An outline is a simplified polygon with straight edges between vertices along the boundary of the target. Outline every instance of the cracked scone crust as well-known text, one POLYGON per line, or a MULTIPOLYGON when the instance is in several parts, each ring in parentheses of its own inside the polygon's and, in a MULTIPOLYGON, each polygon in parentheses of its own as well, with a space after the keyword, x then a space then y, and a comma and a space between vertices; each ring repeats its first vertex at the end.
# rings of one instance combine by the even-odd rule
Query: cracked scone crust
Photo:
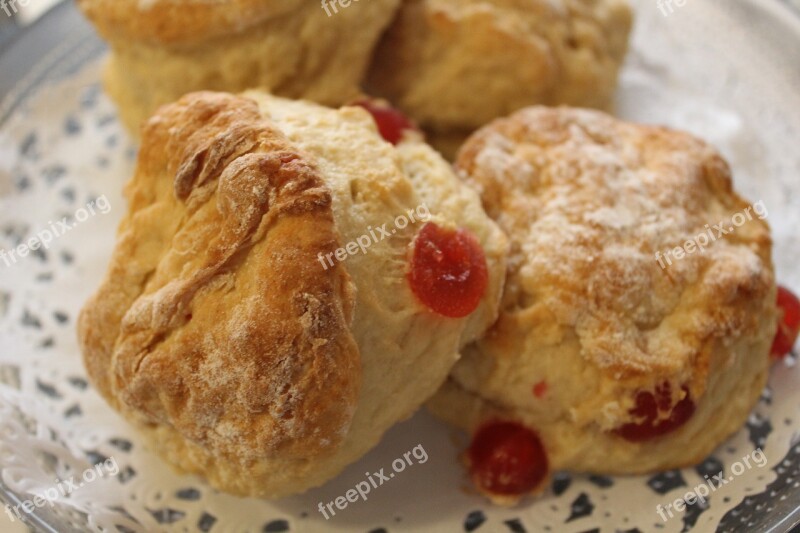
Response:
POLYGON ((206 476, 215 487, 241 495, 277 497, 303 491, 326 481, 374 446, 391 425, 408 416, 441 385, 464 343, 479 336, 496 317, 505 266, 505 239, 481 209, 478 195, 463 185, 431 149, 412 139, 396 149, 381 139, 370 116, 360 108, 333 110, 256 93, 241 97, 215 93, 195 93, 161 109, 146 125, 136 173, 126 190, 130 211, 122 222, 107 278, 81 313, 78 332, 89 374, 101 394, 144 432, 152 448, 180 469, 206 476), (469 227, 484 245, 492 279, 486 297, 472 316, 458 321, 434 316, 417 302, 405 281, 406 254, 418 228, 409 227, 362 254, 324 269, 319 259, 363 234, 370 224, 375 228, 425 201, 435 222, 469 227), (414 184, 427 180, 441 185, 431 191, 414 184))
POLYGON ((354 286, 341 266, 321 273, 315 266, 317 254, 337 248, 330 192, 318 172, 274 126, 262 119, 255 103, 245 105, 220 95, 192 99, 164 109, 147 129, 136 175, 126 191, 132 207, 121 227, 108 278, 81 315, 80 332, 88 370, 100 392, 129 415, 146 424, 168 424, 192 442, 222 458, 246 463, 270 452, 291 459, 328 453, 340 444, 350 425, 360 386, 360 353, 349 329, 354 305, 354 286), (332 393, 342 402, 328 401, 332 393))
POLYGON ((608 108, 616 85, 618 71, 625 55, 632 21, 631 10, 626 0, 404 0, 399 13, 379 45, 368 75, 368 86, 371 91, 390 100, 437 136, 465 135, 494 119, 533 104, 565 104, 586 107, 608 108))
POLYGON ((479 190, 487 213, 500 224, 511 240, 507 283, 498 321, 483 339, 467 347, 445 386, 428 404, 437 415, 471 432, 491 419, 512 419, 538 431, 552 468, 601 473, 639 473, 696 464, 743 424, 766 383, 770 346, 776 329, 775 290, 769 227, 733 189, 728 165, 710 145, 681 132, 620 122, 600 112, 563 108, 553 109, 534 107, 493 123, 476 133, 461 150, 457 170, 479 190), (670 384, 669 404, 676 405, 687 393, 697 408, 687 423, 669 434, 642 442, 629 442, 614 432, 624 424, 641 421, 630 413, 638 391, 652 392, 665 382, 670 384), (655 253, 666 253, 719 223, 731 227, 731 217, 750 209, 751 219, 705 249, 660 266, 655 253))
POLYGON ((201 0, 79 0, 79 6, 112 49, 104 74, 104 87, 118 106, 121 118, 133 135, 138 136, 141 124, 161 105, 171 102, 192 91, 207 90, 235 92, 258 88, 289 98, 303 98, 329 105, 342 105, 360 94, 359 86, 376 42, 398 7, 400 0, 372 0, 355 3, 331 16, 316 2, 299 2, 295 0, 236 0, 232 2, 209 2, 201 0))

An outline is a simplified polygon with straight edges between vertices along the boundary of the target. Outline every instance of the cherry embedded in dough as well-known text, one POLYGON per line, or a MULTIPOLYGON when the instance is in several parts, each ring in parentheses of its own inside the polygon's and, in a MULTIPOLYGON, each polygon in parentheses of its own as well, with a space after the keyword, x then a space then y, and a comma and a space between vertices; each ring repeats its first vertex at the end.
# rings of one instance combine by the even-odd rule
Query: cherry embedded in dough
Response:
POLYGON ((798 337, 798 332, 800 332, 800 300, 787 288, 779 286, 777 296, 777 303, 781 317, 780 318, 778 329, 771 348, 771 356, 776 359, 781 359, 790 353, 798 337))
POLYGON ((373 117, 376 123, 381 136, 388 142, 397 145, 403 138, 405 131, 410 130, 418 130, 412 121, 401 112, 387 105, 382 105, 374 101, 362 100, 354 103, 353 105, 362 107, 368 111, 373 117))
POLYGON ((536 398, 543 398, 546 394, 548 389, 548 385, 546 381, 540 381, 534 385, 533 389, 533 393, 536 398))
POLYGON ((640 442, 650 440, 667 434, 677 429, 689 420, 695 411, 695 404, 691 399, 686 388, 682 389, 687 394, 673 406, 671 396, 670 384, 666 382, 656 388, 655 393, 647 391, 639 391, 635 399, 636 405, 628 412, 638 420, 628 423, 616 429, 615 433, 627 440, 633 442, 640 442))
POLYGON ((518 496, 531 492, 540 485, 547 475, 548 469, 548 461, 544 447, 537 433, 516 422, 504 421, 495 421, 482 425, 473 437, 471 445, 467 452, 467 458, 471 479, 483 491, 493 495, 518 496))
POLYGON ((465 229, 454 229, 444 228, 429 221, 421 229, 414 242, 408 279, 412 291, 423 304, 433 311, 445 317, 458 318, 467 316, 478 307, 488 285, 488 269, 483 249, 475 236, 465 229))

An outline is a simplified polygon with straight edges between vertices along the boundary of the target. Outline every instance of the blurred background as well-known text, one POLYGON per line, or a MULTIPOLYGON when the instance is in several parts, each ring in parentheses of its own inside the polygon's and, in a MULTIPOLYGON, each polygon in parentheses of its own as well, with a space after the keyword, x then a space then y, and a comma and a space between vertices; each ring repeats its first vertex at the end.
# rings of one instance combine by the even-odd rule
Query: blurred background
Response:
POLYGON ((27 6, 20 5, 20 0, 17 0, 12 7, 11 0, 6 0, 4 4, 0 4, 0 51, 1 53, 8 41, 13 38, 13 34, 20 29, 30 24, 50 8, 62 0, 27 0, 27 6), (10 12, 10 16, 6 11, 10 12))

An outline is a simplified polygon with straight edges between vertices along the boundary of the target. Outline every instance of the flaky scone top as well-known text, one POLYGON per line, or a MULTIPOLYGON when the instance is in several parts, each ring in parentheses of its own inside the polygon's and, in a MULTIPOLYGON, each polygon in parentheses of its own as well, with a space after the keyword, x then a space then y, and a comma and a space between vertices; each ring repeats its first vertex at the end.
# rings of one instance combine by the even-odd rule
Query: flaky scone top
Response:
POLYGON ((769 296, 774 289, 769 226, 733 189, 729 167, 713 147, 687 134, 663 128, 624 123, 600 112, 574 109, 533 107, 499 120, 479 132, 462 148, 456 164, 479 190, 487 213, 507 232, 512 242, 506 291, 500 318, 484 342, 497 348, 497 353, 520 353, 507 340, 531 338, 542 345, 576 339, 583 358, 613 379, 648 386, 653 375, 686 383, 694 398, 702 395, 713 345, 758 334, 764 317, 775 312, 769 296), (669 254, 700 234, 708 235, 709 246, 679 258, 669 254), (731 216, 751 212, 746 223, 732 230, 731 216), (719 224, 726 234, 717 237, 719 224))

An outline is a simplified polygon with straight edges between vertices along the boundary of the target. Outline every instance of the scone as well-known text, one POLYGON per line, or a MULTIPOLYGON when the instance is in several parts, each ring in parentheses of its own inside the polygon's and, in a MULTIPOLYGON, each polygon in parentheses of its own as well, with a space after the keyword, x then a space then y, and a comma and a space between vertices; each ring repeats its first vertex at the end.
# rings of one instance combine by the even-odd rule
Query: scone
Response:
POLYGON ((504 503, 542 486, 548 471, 566 470, 606 474, 637 474, 697 464, 743 424, 766 383, 770 346, 776 331, 776 294, 766 207, 760 202, 750 205, 733 191, 730 168, 713 147, 687 134, 663 128, 624 123, 596 110, 532 107, 493 123, 477 132, 459 152, 456 168, 480 192, 484 208, 511 240, 507 281, 499 318, 485 337, 467 347, 443 389, 430 401, 430 408, 440 417, 472 433, 473 442, 465 457, 478 488, 504 503))
POLYGON ((445 161, 410 133, 395 146, 380 137, 373 117, 359 106, 336 110, 253 92, 240 96, 206 92, 190 94, 158 111, 145 125, 136 173, 125 190, 131 208, 122 221, 107 277, 80 314, 79 337, 90 378, 101 394, 149 437, 153 449, 178 468, 207 477, 215 487, 243 496, 280 497, 320 485, 373 447, 391 425, 411 415, 443 383, 463 344, 480 336, 496 317, 505 274, 506 238, 482 210, 477 194, 459 180, 445 161))
POLYGON ((212 2, 202 0, 78 0, 78 4, 111 47, 112 53, 104 75, 106 89, 118 106, 122 120, 133 134, 137 135, 141 123, 161 105, 174 101, 186 93, 199 90, 238 91, 260 88, 282 96, 307 99, 329 105, 341 105, 360 93, 359 87, 376 42, 396 11, 400 0, 369 0, 352 3, 347 7, 294 0, 237 0, 229 2, 212 2))
POLYGON ((631 10, 626 0, 404 0, 399 13, 379 45, 369 71, 367 87, 375 94, 387 98, 419 122, 447 152, 470 132, 496 118, 532 104, 559 104, 603 108, 609 107, 616 84, 618 71, 625 55, 632 22, 631 10))

